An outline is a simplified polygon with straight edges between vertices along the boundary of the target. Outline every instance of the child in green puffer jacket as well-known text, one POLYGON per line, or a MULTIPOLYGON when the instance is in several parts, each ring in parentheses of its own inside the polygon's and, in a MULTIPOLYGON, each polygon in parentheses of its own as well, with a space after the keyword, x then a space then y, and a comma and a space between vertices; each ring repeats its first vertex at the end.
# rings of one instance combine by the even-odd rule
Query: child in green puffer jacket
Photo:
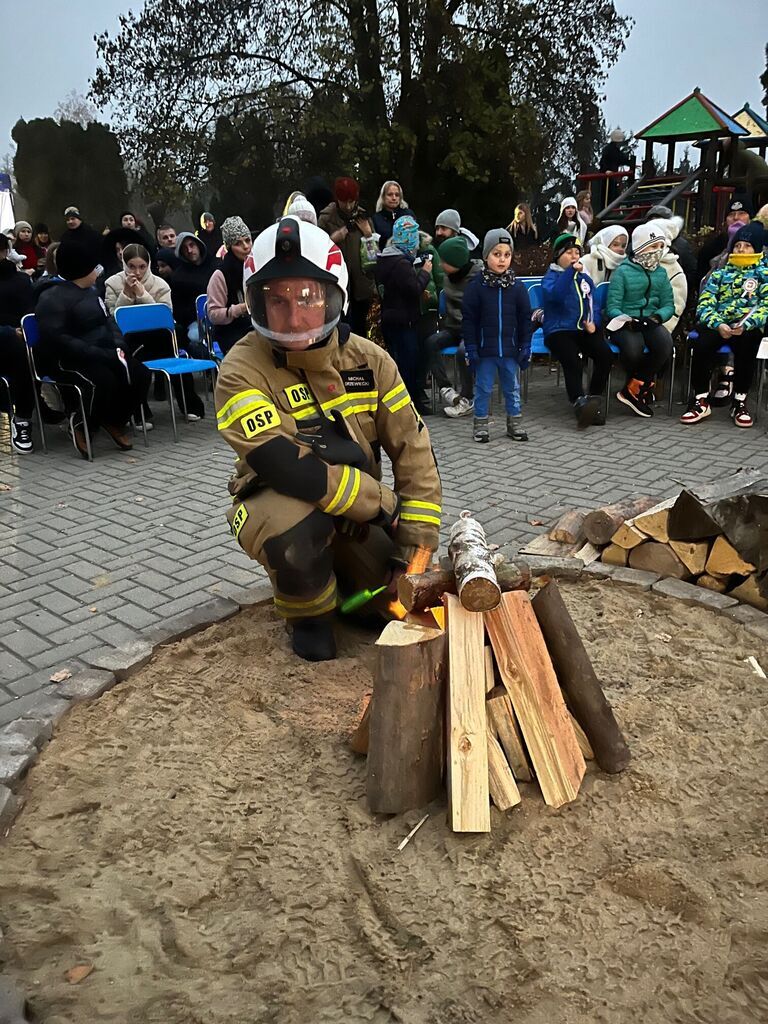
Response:
POLYGON ((735 425, 742 428, 751 428, 754 421, 747 408, 746 399, 754 377, 758 351, 768 319, 768 265, 762 253, 766 240, 765 232, 760 222, 754 221, 739 229, 734 236, 731 253, 725 267, 712 271, 700 296, 697 311, 699 338, 694 342, 691 372, 692 393, 687 411, 681 416, 681 422, 687 424, 696 423, 712 414, 708 396, 710 380, 719 349, 726 345, 730 347, 734 361, 733 385, 734 389, 730 415, 735 425))
POLYGON ((620 359, 628 377, 626 384, 616 395, 617 399, 641 417, 648 418, 653 415, 652 405, 655 382, 671 357, 673 346, 671 335, 662 325, 674 315, 675 309, 673 293, 666 271, 660 264, 667 245, 666 235, 653 223, 639 225, 632 233, 632 254, 613 273, 610 279, 605 310, 605 324, 620 352, 620 359))

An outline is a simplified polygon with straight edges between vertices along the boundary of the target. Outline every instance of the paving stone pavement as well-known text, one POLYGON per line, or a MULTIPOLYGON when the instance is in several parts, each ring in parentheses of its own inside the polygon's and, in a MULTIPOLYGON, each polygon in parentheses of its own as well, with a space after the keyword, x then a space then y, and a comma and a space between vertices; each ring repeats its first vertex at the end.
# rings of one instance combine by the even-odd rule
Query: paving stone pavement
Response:
MULTIPOLYGON (((224 516, 228 503, 226 484, 234 456, 216 434, 211 412, 202 423, 179 425, 179 444, 173 444, 167 408, 158 404, 148 449, 138 437, 132 453, 118 452, 103 432, 95 441, 95 462, 89 465, 76 456, 62 428, 48 428, 50 452, 21 456, 10 454, 6 417, 0 417, 0 724, 23 716, 59 668, 78 669, 87 655, 104 646, 121 647, 150 633, 170 617, 264 579, 262 568, 250 562, 229 535, 224 516)), ((449 420, 441 415, 428 418, 444 489, 444 524, 449 524, 464 507, 480 517, 492 542, 518 544, 538 534, 567 507, 591 507, 640 492, 664 496, 680 484, 709 479, 746 464, 768 470, 767 416, 750 432, 734 428, 723 409, 698 426, 685 427, 660 410, 652 421, 642 421, 613 402, 608 426, 577 432, 563 392, 545 366, 534 366, 525 418, 531 441, 518 443, 504 437, 504 417, 497 401, 490 445, 477 445, 471 440, 471 419, 449 420)))

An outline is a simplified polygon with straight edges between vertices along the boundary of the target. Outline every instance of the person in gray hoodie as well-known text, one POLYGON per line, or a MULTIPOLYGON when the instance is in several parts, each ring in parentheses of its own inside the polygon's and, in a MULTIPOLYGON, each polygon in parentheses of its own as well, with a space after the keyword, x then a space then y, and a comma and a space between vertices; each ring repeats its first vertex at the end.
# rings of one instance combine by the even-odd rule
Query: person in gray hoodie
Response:
POLYGON ((206 293, 209 280, 215 270, 221 267, 220 261, 210 254, 204 242, 190 232, 181 232, 177 237, 175 251, 178 264, 171 276, 170 282, 173 311, 180 341, 184 343, 189 339, 193 344, 199 342, 197 322, 196 300, 198 295, 206 293))

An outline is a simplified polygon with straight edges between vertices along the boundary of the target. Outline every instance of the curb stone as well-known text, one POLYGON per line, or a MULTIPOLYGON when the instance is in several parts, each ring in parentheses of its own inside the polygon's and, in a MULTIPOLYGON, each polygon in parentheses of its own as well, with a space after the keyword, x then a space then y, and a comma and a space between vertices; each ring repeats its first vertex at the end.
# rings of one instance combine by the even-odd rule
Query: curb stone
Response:
POLYGON ((21 808, 24 802, 22 797, 13 793, 6 785, 0 785, 0 829, 4 829, 11 824, 21 808))
POLYGON ((758 609, 746 604, 740 604, 736 607, 731 607, 722 610, 722 614, 742 624, 754 623, 759 624, 764 623, 768 624, 768 615, 758 609))
POLYGON ((54 693, 58 697, 75 702, 97 698, 117 684, 117 678, 114 673, 98 669, 83 671, 73 675, 71 678, 56 686, 54 693))
POLYGON ((658 574, 643 570, 638 570, 622 566, 615 566, 610 578, 616 582, 628 585, 639 587, 643 590, 647 591, 662 578, 658 574))
POLYGON ((16 783, 24 773, 34 762, 37 756, 37 750, 29 750, 25 753, 21 754, 8 754, 0 753, 0 784, 9 787, 16 783))
POLYGON ((54 727, 71 707, 70 702, 56 696, 50 691, 54 688, 46 688, 42 693, 42 697, 22 715, 22 719, 29 719, 39 722, 45 722, 54 727))
POLYGON ((614 576, 614 570, 619 567, 612 566, 606 563, 596 561, 588 565, 585 565, 581 573, 582 577, 591 577, 599 579, 608 579, 614 576))
POLYGON ((122 682, 148 663, 153 653, 153 646, 144 640, 132 642, 124 647, 106 647, 85 655, 82 660, 89 668, 101 669, 113 673, 118 681, 122 682))
POLYGON ((227 620, 240 612, 242 606, 237 602, 226 597, 215 597, 188 611, 172 617, 163 624, 148 631, 146 639, 155 648, 177 642, 204 630, 213 625, 227 620))
POLYGON ((20 718, 0 728, 0 744, 8 737, 12 738, 17 735, 27 739, 39 750, 45 743, 51 739, 53 729, 51 721, 24 719, 20 718))
POLYGON ((699 587, 673 578, 664 578, 653 584, 651 588, 653 592, 677 599, 691 605, 696 605, 717 611, 736 606, 739 602, 735 598, 699 587))

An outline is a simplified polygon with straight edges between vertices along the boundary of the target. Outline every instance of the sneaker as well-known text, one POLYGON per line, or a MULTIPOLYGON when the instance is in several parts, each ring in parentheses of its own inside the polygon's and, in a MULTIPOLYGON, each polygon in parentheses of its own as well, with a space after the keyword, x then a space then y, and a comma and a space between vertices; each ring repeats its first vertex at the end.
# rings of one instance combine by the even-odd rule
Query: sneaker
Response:
POLYGON ((602 410, 602 398, 599 396, 581 396, 574 404, 574 409, 577 421, 578 430, 583 430, 594 424, 598 416, 602 410))
POLYGON ((104 428, 118 448, 123 451, 127 451, 132 450, 133 444, 130 438, 125 432, 125 428, 107 424, 102 424, 104 428))
POLYGON ((201 420, 203 416, 193 413, 188 413, 186 417, 186 422, 197 422, 201 420))
POLYGON ((746 395, 734 395, 730 412, 730 416, 736 426, 742 428, 750 428, 754 425, 754 421, 746 406, 746 395))
POLYGON ((31 425, 29 421, 13 418, 11 421, 11 443, 14 450, 22 454, 32 453, 33 449, 33 445, 31 425))
POLYGON ((695 395, 690 401, 686 412, 681 415, 680 422, 686 424, 691 424, 696 423, 711 415, 711 407, 706 393, 701 395, 695 395))
POLYGON ((616 394, 618 401, 624 404, 639 416, 643 418, 649 418, 653 416, 653 411, 644 399, 642 392, 644 388, 643 382, 636 379, 631 379, 625 387, 616 394))
POLYGON ((511 416, 507 416, 506 423, 507 436, 511 437, 514 440, 524 442, 529 440, 528 434, 522 427, 522 415, 511 416))
POLYGON ((456 392, 454 388, 449 386, 447 387, 440 388, 439 395, 441 401, 445 407, 451 407, 457 405, 460 400, 460 395, 456 392))
POLYGON ((474 401, 461 397, 455 405, 443 409, 444 415, 455 418, 472 415, 474 411, 474 401))
MULTIPOLYGON (((145 420, 146 431, 149 432, 154 429, 152 420, 145 420)), ((142 431, 142 424, 140 419, 138 420, 134 420, 134 427, 136 431, 142 431)))
POLYGON ((488 443, 490 439, 489 428, 489 417, 474 418, 473 441, 480 443, 488 443))
POLYGON ((722 368, 718 382, 715 387, 710 393, 709 400, 711 405, 716 407, 725 406, 731 398, 733 391, 733 367, 727 366, 722 368))
POLYGON ((83 459, 88 460, 89 456, 85 435, 82 424, 77 413, 72 413, 69 418, 68 425, 68 432, 76 451, 80 454, 83 459))

